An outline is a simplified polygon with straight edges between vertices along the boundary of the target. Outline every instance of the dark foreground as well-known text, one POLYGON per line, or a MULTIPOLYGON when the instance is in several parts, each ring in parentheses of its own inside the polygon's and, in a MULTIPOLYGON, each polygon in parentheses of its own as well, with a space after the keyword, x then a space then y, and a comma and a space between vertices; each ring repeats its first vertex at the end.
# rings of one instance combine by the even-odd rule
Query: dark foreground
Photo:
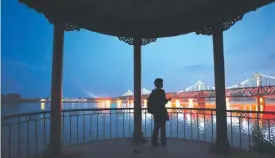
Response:
POLYGON ((63 152, 65 157, 76 158, 89 158, 93 157, 100 158, 109 158, 113 157, 120 158, 265 158, 266 156, 257 154, 253 152, 241 151, 236 149, 235 151, 233 148, 230 154, 220 155, 214 153, 209 150, 212 143, 206 143, 191 141, 182 140, 174 139, 168 139, 168 145, 164 147, 151 147, 149 142, 142 145, 133 145, 130 139, 116 139, 114 140, 107 140, 97 141, 65 148, 64 148, 63 152))

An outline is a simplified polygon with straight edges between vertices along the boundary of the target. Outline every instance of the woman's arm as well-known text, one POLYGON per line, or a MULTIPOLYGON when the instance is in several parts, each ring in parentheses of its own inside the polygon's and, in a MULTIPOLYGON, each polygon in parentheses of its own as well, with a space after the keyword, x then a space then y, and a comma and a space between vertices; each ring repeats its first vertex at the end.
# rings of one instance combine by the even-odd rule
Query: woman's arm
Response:
POLYGON ((166 105, 168 102, 169 101, 172 99, 167 99, 165 91, 163 89, 163 97, 166 105))

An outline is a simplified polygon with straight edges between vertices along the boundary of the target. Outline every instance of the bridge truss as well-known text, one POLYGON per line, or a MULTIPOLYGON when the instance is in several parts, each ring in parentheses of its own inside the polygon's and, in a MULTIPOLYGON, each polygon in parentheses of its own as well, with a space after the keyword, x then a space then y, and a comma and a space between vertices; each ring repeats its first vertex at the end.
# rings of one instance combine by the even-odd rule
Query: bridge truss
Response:
MULTIPOLYGON (((271 96, 275 96, 275 77, 270 76, 259 73, 256 73, 249 78, 236 85, 230 86, 231 87, 226 87, 226 97, 250 97, 271 96)), ((176 92, 167 93, 167 97, 172 98, 214 98, 215 96, 215 87, 207 85, 203 81, 199 81, 184 90, 183 90, 176 92)), ((143 98, 148 96, 151 92, 147 89, 143 88, 141 93, 143 98)), ((129 97, 133 97, 133 92, 128 90, 123 96, 119 97, 120 98, 129 97)))
MULTIPOLYGON (((226 92, 226 97, 235 97, 239 98, 244 97, 250 97, 269 96, 274 96, 275 94, 275 86, 264 86, 262 87, 257 87, 239 88, 235 88, 227 89, 226 92)), ((185 92, 167 93, 167 97, 172 98, 214 98, 215 96, 215 90, 207 90, 205 91, 197 91, 185 92)))

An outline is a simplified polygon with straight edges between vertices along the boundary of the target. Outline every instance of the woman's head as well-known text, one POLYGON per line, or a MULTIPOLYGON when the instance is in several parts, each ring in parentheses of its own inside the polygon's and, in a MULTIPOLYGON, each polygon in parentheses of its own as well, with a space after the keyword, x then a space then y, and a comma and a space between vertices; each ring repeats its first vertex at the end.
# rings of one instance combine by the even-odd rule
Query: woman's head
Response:
POLYGON ((159 78, 156 78, 154 82, 155 87, 158 88, 162 88, 163 86, 163 79, 159 78))

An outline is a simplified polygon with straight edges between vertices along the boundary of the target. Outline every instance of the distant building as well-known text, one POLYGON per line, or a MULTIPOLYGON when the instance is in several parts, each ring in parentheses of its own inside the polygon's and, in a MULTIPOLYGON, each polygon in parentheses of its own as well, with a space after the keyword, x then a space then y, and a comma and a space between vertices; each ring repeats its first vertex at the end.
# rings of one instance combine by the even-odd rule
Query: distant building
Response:
POLYGON ((14 93, 10 93, 6 95, 5 100, 7 102, 20 102, 21 100, 21 95, 14 93))

